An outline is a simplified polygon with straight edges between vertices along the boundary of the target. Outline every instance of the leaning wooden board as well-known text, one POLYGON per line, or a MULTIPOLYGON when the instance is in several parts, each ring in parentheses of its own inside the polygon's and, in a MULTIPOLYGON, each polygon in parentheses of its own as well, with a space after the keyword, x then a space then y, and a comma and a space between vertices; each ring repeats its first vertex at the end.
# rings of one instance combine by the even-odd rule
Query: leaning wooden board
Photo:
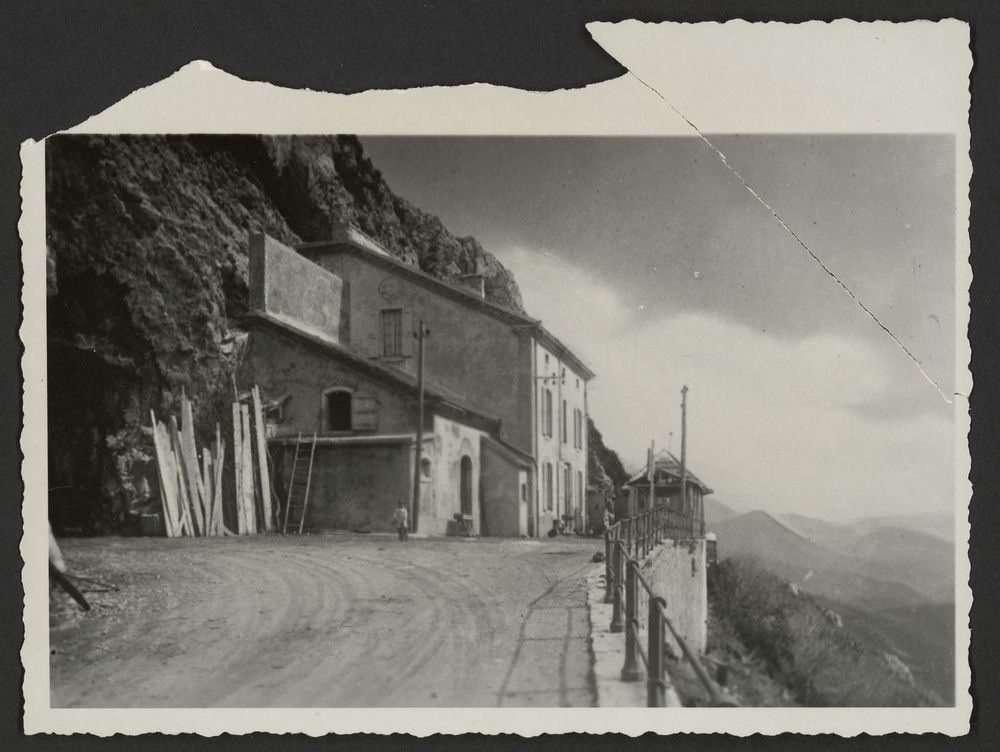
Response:
POLYGON ((252 456, 252 449, 248 406, 241 404, 241 413, 243 442, 242 451, 243 461, 243 478, 242 485, 247 533, 256 534, 256 514, 254 498, 254 478, 252 456))
POLYGON ((258 460, 263 517, 263 528, 266 533, 272 530, 272 505, 270 493, 270 482, 267 451, 263 417, 262 403, 258 386, 254 385, 252 391, 253 406, 256 437, 257 459, 258 460))
POLYGON ((234 478, 235 499, 237 534, 242 535, 246 533, 246 523, 243 505, 243 477, 242 464, 243 460, 242 439, 242 422, 239 402, 235 402, 232 406, 233 432, 234 478))

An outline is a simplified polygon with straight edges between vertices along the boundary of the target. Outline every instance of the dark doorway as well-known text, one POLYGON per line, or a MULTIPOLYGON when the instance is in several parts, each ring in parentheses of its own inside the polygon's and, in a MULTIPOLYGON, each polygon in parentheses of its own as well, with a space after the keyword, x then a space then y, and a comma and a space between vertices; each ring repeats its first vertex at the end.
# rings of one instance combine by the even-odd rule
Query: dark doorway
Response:
POLYGON ((352 427, 352 396, 350 392, 337 390, 326 393, 326 430, 333 431, 350 431, 352 427))
POLYGON ((464 515, 472 515, 473 511, 472 486, 472 460, 467 456, 462 456, 460 464, 460 495, 461 513, 464 515))

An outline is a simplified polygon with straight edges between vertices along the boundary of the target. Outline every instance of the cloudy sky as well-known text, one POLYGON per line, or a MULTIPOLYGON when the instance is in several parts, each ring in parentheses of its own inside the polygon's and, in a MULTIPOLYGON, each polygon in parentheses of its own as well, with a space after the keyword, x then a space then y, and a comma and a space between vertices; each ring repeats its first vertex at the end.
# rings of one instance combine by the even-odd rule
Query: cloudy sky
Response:
POLYGON ((711 136, 735 169, 920 362, 926 374, 794 240, 699 138, 361 138, 367 151, 394 191, 440 217, 455 234, 475 236, 516 274, 527 310, 572 347, 598 375, 591 386, 590 413, 628 467, 640 466, 650 441, 679 450, 681 385, 689 386, 689 459, 692 469, 715 489, 717 498, 741 510, 791 511, 834 520, 902 512, 945 511, 953 508, 953 410, 928 378, 949 395, 954 389, 954 142, 946 136, 711 136))

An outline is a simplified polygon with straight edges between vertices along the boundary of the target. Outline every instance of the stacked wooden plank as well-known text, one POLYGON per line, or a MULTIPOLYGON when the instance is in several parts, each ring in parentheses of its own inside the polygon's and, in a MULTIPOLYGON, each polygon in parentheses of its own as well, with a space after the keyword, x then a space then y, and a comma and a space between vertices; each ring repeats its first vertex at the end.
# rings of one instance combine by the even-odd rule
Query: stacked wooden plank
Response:
MULTIPOLYGON (((226 461, 226 444, 217 423, 213 446, 198 451, 195 438, 192 404, 182 392, 180 426, 175 416, 170 416, 169 421, 159 422, 151 410, 153 436, 159 472, 159 486, 167 537, 234 535, 225 523, 224 472, 226 461)), ((273 530, 269 474, 260 395, 256 385, 251 392, 251 406, 236 402, 233 406, 233 458, 235 496, 236 530, 240 535, 273 530)))

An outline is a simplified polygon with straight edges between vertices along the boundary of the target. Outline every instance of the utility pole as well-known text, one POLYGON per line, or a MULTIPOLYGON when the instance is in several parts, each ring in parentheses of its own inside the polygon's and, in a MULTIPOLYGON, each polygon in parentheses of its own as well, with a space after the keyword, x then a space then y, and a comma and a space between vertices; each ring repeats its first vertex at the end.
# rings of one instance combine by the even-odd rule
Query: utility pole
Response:
POLYGON ((418 528, 420 501, 422 452, 424 415, 424 355, 425 351, 424 340, 431 333, 425 327, 422 318, 419 322, 419 330, 412 335, 418 340, 417 368, 418 392, 418 417, 416 435, 415 460, 413 479, 412 508, 412 529, 414 533, 418 532, 418 528))
MULTIPOLYGON (((686 458, 686 395, 689 388, 685 385, 681 389, 682 397, 681 457, 681 505, 683 513, 688 513, 687 477, 686 458)), ((692 535, 694 531, 694 515, 692 509, 691 513, 692 535)))
POLYGON ((648 455, 647 471, 647 475, 649 483, 649 499, 647 507, 647 511, 652 510, 655 506, 655 440, 651 440, 651 443, 648 455))

